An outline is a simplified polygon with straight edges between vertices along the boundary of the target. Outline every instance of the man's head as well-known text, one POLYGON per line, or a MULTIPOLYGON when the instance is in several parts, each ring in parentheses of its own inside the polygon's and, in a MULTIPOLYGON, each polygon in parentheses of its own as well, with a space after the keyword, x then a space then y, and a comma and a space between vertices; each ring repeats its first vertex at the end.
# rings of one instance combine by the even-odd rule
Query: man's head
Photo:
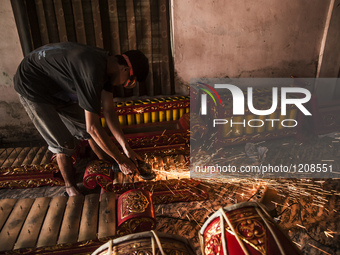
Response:
POLYGON ((149 65, 147 57, 140 51, 138 50, 131 50, 126 52, 125 51, 122 55, 118 55, 116 56, 119 65, 124 67, 122 70, 122 74, 124 77, 127 76, 127 78, 124 82, 124 87, 128 88, 132 88, 136 86, 136 81, 141 82, 145 81, 149 72, 149 65))

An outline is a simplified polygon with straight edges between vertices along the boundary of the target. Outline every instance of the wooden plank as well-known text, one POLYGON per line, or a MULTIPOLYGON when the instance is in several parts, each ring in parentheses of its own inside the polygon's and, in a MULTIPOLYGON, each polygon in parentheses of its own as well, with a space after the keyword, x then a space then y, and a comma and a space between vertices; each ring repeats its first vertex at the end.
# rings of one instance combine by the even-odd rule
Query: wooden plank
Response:
POLYGON ((114 237, 116 234, 116 194, 113 192, 106 192, 101 195, 99 215, 98 232, 98 239, 100 239, 108 237, 114 237))
POLYGON ((45 152, 45 153, 42 159, 40 164, 45 165, 51 162, 51 157, 52 159, 53 153, 49 150, 47 149, 45 152))
POLYGON ((43 45, 50 43, 48 33, 47 25, 45 17, 45 13, 43 4, 43 0, 35 0, 36 6, 36 10, 39 23, 40 33, 42 42, 42 46, 43 45))
POLYGON ((34 201, 34 199, 26 198, 27 199, 22 199, 18 200, 13 210, 5 224, 0 234, 0 251, 7 251, 12 250, 15 242, 18 236, 22 226, 31 207, 34 201))
POLYGON ((60 42, 59 38, 57 21, 56 18, 54 9, 54 5, 53 0, 44 0, 43 3, 44 13, 45 11, 46 28, 48 32, 49 42, 51 43, 60 42))
POLYGON ((43 146, 43 148, 42 146, 36 154, 33 160, 32 161, 31 165, 40 165, 41 163, 42 158, 43 158, 47 149, 47 146, 43 146))
POLYGON ((24 147, 22 151, 19 154, 14 161, 12 165, 12 167, 17 167, 22 165, 22 163, 25 159, 27 155, 31 148, 29 147, 24 147))
POLYGON ((96 46, 100 48, 104 48, 103 41, 102 33, 101 18, 100 11, 99 0, 92 0, 91 3, 92 3, 92 7, 93 25, 95 33, 96 46))
POLYGON ((81 216, 83 205, 84 200, 84 196, 82 195, 78 195, 80 196, 75 196, 69 197, 69 199, 67 203, 63 221, 62 224, 58 241, 58 244, 73 243, 77 242, 79 230, 81 216))
POLYGON ((15 203, 16 203, 17 199, 4 199, 0 200, 0 230, 1 230, 7 219, 9 215, 12 210, 15 203))
POLYGON ((68 199, 65 195, 60 197, 53 197, 49 205, 49 208, 44 221, 38 240, 36 247, 38 248, 41 247, 52 246, 56 245, 59 234, 59 232, 64 213, 66 205, 68 199))
POLYGON ((9 155, 5 161, 2 165, 3 168, 12 166, 13 163, 23 149, 22 147, 16 147, 18 148, 14 148, 12 152, 9 155))
POLYGON ((58 29, 60 42, 64 42, 68 41, 66 25, 64 12, 62 2, 62 0, 55 0, 54 3, 55 15, 58 25, 58 29))
MULTIPOLYGON (((160 0, 158 1, 157 1, 159 9, 159 33, 162 35, 158 38, 160 38, 160 42, 161 46, 160 48, 162 60, 160 63, 160 71, 162 74, 160 77, 160 83, 163 84, 169 84, 171 83, 170 79, 171 75, 170 68, 170 61, 164 61, 164 59, 168 59, 170 57, 169 54, 169 47, 170 41, 169 37, 170 33, 169 28, 169 20, 168 11, 169 5, 167 1, 168 0, 160 0)), ((165 92, 166 90, 166 94, 173 94, 171 86, 166 86, 163 92, 165 92)), ((154 70, 154 72, 157 72, 158 70, 154 70)))
POLYGON ((35 247, 43 221, 47 211, 51 198, 46 197, 36 198, 27 217, 14 248, 15 249, 27 248, 31 248, 35 247))
POLYGON ((132 0, 126 0, 126 9, 127 25, 128 41, 129 45, 129 49, 135 49, 137 48, 136 35, 136 22, 135 18, 134 1, 132 0))
MULTIPOLYGON (((0 158, 2 154, 4 152, 5 152, 6 149, 4 148, 0 148, 0 158)), ((1 161, 0 164, 1 166, 1 161)))
POLYGON ((82 214, 79 232, 78 242, 97 239, 98 213, 99 205, 99 199, 100 195, 98 194, 90 194, 85 197, 85 200, 82 214))
POLYGON ((86 44, 87 43, 86 36, 84 20, 83 14, 82 1, 80 0, 72 0, 73 13, 74 17, 75 28, 76 32, 77 40, 78 43, 86 44))
POLYGON ((108 0, 109 18, 109 25, 110 35, 111 45, 110 43, 111 48, 110 49, 113 54, 120 54, 121 50, 120 43, 119 22, 118 18, 117 1, 115 0, 108 0))
POLYGON ((14 149, 15 148, 5 148, 3 152, 1 153, 0 158, 0 167, 2 167, 4 162, 5 162, 8 157, 14 149))
POLYGON ((31 165, 32 162, 40 148, 41 147, 31 147, 31 148, 26 157, 22 163, 22 165, 31 165))

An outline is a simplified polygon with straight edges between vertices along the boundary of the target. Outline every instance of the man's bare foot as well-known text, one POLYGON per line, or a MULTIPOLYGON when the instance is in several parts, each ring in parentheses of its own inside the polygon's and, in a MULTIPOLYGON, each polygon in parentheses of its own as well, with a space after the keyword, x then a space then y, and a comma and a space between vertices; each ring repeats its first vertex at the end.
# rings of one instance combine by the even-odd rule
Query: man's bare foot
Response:
POLYGON ((66 192, 68 195, 69 196, 74 196, 81 195, 82 193, 77 186, 66 186, 68 187, 64 187, 66 188, 66 192))

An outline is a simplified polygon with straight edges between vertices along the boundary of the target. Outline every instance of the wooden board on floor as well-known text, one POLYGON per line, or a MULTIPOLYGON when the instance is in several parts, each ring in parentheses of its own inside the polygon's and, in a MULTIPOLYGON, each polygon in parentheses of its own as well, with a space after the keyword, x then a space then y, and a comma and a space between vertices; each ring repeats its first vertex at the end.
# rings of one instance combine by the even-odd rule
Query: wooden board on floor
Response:
POLYGON ((101 195, 101 199, 99 213, 98 234, 98 239, 100 239, 108 237, 114 237, 116 234, 116 194, 113 192, 106 192, 101 195))
POLYGON ((10 167, 13 163, 19 154, 22 150, 24 148, 20 147, 17 147, 19 148, 14 148, 9 154, 10 149, 8 149, 8 155, 4 162, 3 163, 1 167, 5 168, 6 167, 10 167))
POLYGON ((11 253, 11 251, 18 253, 30 251, 34 252, 35 249, 47 247, 55 247, 66 244, 71 246, 79 242, 93 241, 99 243, 116 236, 116 195, 112 192, 101 194, 90 194, 86 196, 81 195, 72 197, 60 196, 62 197, 42 197, 34 199, 6 199, 0 200, 0 229, 3 228, 0 232, 0 254, 5 251, 11 253))
POLYGON ((43 165, 47 164, 51 162, 51 157, 52 159, 53 154, 50 150, 46 149, 45 153, 42 159, 40 164, 44 164, 43 165))
POLYGON ((84 196, 82 195, 78 195, 80 196, 75 196, 69 197, 66 207, 64 217, 60 231, 60 235, 58 240, 58 244, 75 243, 77 242, 79 230, 81 216, 83 205, 84 200, 84 196))
POLYGON ((1 155, 0 153, 0 167, 3 167, 3 165, 6 161, 10 154, 13 152, 14 148, 4 148, 2 151, 1 155))
POLYGON ((36 198, 26 219, 26 220, 14 247, 14 249, 29 248, 34 248, 36 244, 42 224, 44 219, 51 199, 47 197, 36 198))
POLYGON ((21 166, 24 160, 29 152, 31 148, 29 147, 24 147, 14 161, 12 165, 12 167, 16 167, 21 166))
POLYGON ((17 199, 2 199, 4 200, 0 200, 0 230, 1 230, 8 217, 11 212, 13 208, 15 203, 16 203, 17 199))
POLYGON ((4 148, 0 148, 0 157, 1 155, 6 149, 4 148))
POLYGON ((27 199, 22 199, 18 200, 11 214, 5 224, 0 234, 0 251, 3 251, 12 250, 14 246, 16 240, 27 215, 34 201, 34 199, 26 198, 27 199))
POLYGON ((64 212, 68 198, 65 196, 61 196, 59 197, 53 197, 50 203, 49 208, 42 227, 38 241, 36 247, 38 247, 36 248, 56 245, 58 239, 60 227, 63 219, 64 212))
POLYGON ((90 240, 95 240, 97 237, 98 216, 99 200, 99 194, 90 194, 85 197, 85 200, 82 214, 80 227, 78 241, 79 242, 90 240))
POLYGON ((47 148, 47 146, 42 146, 39 150, 34 157, 34 159, 33 159, 31 164, 34 165, 40 165, 43 158, 46 152, 47 148))
POLYGON ((31 165, 32 162, 34 158, 38 151, 39 151, 40 147, 32 147, 29 151, 26 157, 22 163, 22 165, 31 165))

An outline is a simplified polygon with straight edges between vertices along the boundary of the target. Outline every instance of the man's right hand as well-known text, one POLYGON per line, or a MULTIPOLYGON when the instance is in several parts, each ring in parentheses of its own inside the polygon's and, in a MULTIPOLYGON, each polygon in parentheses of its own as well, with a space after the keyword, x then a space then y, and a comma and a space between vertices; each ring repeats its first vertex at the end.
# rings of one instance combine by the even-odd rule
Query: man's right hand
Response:
POLYGON ((134 174, 132 175, 139 174, 139 173, 138 169, 134 162, 125 156, 121 156, 123 157, 117 162, 122 173, 124 173, 125 175, 134 174))

